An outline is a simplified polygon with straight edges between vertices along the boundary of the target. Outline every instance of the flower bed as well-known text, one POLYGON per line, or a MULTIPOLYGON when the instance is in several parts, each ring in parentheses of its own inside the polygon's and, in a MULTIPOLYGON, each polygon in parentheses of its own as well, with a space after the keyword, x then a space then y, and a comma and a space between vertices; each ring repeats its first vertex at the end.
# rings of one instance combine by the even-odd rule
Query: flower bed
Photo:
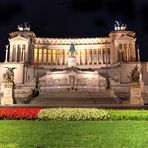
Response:
POLYGON ((109 120, 113 121, 120 120, 148 120, 148 111, 146 110, 108 110, 98 109, 80 108, 48 108, 44 109, 40 108, 0 108, 0 119, 19 120, 36 120, 34 119, 43 120, 50 120, 63 121, 61 120, 70 121, 94 121, 109 120))
POLYGON ((42 109, 40 108, 1 108, 0 111, 0 119, 6 119, 15 120, 13 119, 20 120, 33 120, 38 118, 37 116, 38 112, 42 109))
POLYGON ((59 121, 59 120, 76 121, 86 121, 90 120, 90 121, 94 120, 97 121, 102 120, 106 120, 110 118, 109 114, 108 116, 108 111, 96 109, 79 108, 54 108, 50 109, 42 109, 38 114, 38 118, 41 120, 54 120, 59 121))

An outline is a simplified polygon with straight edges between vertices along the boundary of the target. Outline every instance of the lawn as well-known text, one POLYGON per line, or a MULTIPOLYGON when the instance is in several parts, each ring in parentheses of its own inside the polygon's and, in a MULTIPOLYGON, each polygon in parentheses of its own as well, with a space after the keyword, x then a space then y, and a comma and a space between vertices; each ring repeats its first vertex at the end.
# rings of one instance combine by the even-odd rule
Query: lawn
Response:
POLYGON ((69 147, 67 148, 74 147, 85 147, 114 148, 126 147, 133 148, 141 148, 148 147, 148 141, 147 143, 148 135, 148 121, 58 121, 22 121, 0 120, 0 148, 43 148, 58 147, 56 148, 64 147, 62 148, 69 147))

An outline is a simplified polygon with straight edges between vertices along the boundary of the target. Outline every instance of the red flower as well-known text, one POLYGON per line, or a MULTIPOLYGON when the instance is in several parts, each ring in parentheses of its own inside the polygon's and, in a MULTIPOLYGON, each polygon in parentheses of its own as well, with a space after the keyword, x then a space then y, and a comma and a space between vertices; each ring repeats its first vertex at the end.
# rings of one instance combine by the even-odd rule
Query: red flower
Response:
POLYGON ((20 120, 32 120, 37 119, 37 115, 40 110, 42 109, 40 108, 0 108, 0 119, 13 119, 17 120, 15 119, 20 120))

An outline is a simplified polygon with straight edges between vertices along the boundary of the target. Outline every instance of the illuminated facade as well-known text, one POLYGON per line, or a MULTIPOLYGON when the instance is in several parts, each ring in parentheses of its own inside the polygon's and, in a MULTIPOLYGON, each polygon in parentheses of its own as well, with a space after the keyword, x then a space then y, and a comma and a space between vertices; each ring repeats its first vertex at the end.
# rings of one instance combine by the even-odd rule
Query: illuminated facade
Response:
POLYGON ((112 86, 116 93, 129 93, 129 81, 130 81, 128 77, 132 69, 137 65, 139 69, 143 71, 144 90, 147 90, 148 81, 146 77, 148 73, 148 67, 147 63, 140 63, 140 50, 135 48, 136 46, 136 41, 135 32, 131 31, 128 31, 125 27, 121 26, 120 28, 116 28, 111 32, 110 32, 108 37, 84 38, 44 38, 36 37, 35 33, 29 30, 31 28, 19 28, 19 30, 15 32, 10 32, 9 45, 9 49, 6 50, 6 59, 4 63, 1 63, 0 67, 1 71, 0 76, 0 83, 2 83, 2 76, 5 71, 5 67, 13 67, 17 68, 14 70, 16 87, 22 89, 23 91, 27 91, 33 88, 35 84, 35 80, 36 76, 39 76, 40 84, 40 88, 42 92, 55 91, 65 91, 69 90, 74 89, 78 91, 98 91, 105 88, 105 78, 108 73, 112 81, 111 82, 112 86), (69 56, 71 55, 70 47, 72 43, 75 49, 73 57, 69 56))

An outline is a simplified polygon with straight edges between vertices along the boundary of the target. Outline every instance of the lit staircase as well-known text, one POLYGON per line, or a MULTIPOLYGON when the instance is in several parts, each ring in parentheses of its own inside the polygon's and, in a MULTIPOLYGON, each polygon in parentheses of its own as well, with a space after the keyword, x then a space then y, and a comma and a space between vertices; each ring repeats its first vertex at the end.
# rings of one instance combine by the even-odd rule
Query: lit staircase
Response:
POLYGON ((64 107, 79 106, 88 106, 98 104, 115 104, 116 102, 114 98, 110 97, 107 93, 101 92, 88 92, 72 91, 68 91, 64 92, 60 91, 61 92, 48 92, 44 93, 42 91, 39 96, 33 99, 33 100, 29 103, 33 105, 48 106, 56 106, 60 107, 66 106, 64 107))

